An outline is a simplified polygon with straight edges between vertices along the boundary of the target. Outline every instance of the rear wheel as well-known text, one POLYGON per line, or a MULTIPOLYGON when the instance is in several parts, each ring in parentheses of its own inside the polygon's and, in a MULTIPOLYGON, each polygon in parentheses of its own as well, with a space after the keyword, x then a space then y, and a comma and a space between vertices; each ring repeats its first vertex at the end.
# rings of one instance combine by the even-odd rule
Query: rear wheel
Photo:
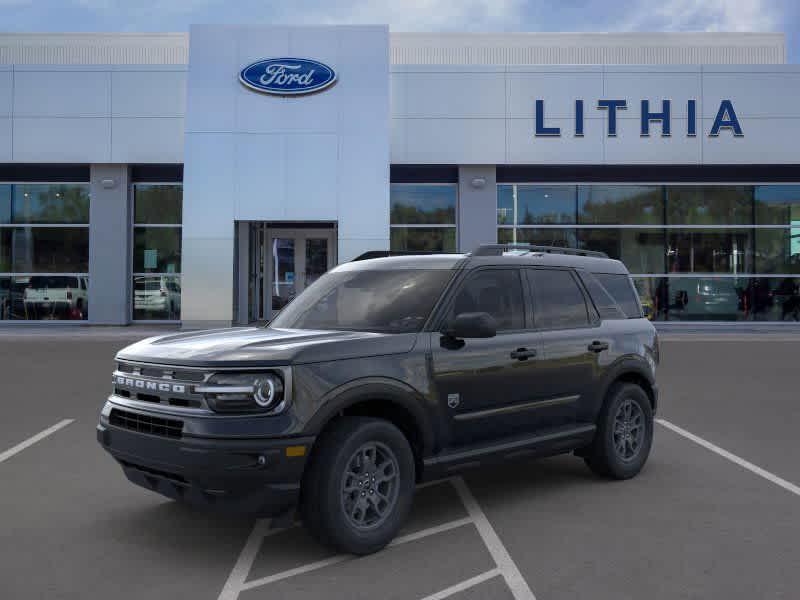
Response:
POLYGON ((395 426, 385 420, 363 417, 344 417, 335 422, 318 441, 303 484, 301 511, 306 526, 319 541, 340 551, 359 555, 372 553, 386 546, 396 534, 410 510, 415 480, 414 457, 407 439, 395 426))
POLYGON ((653 416, 649 398, 645 391, 637 385, 628 382, 612 385, 598 420, 596 436, 592 444, 585 453, 585 460, 590 469, 601 476, 617 479, 627 479, 636 476, 644 465, 648 457, 652 443, 653 433, 653 416))

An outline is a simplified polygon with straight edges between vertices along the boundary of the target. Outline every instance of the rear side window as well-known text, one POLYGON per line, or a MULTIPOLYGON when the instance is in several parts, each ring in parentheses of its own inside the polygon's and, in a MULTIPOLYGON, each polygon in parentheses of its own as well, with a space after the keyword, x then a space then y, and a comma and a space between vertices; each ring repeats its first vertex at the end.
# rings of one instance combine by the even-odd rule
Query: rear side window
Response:
POLYGON ((481 270, 471 276, 455 297, 451 312, 450 319, 461 313, 480 312, 485 312, 491 315, 496 321, 498 331, 507 330, 516 330, 524 328, 524 309, 523 296, 519 272, 511 269, 496 270, 481 270))
POLYGON ((537 328, 548 329, 560 329, 586 327, 590 324, 585 299, 577 281, 570 271, 562 270, 528 269, 527 274, 534 302, 534 318, 537 328))
POLYGON ((609 274, 595 273, 594 275, 598 280, 614 299, 628 318, 642 318, 642 313, 641 304, 628 275, 624 274, 609 274))
POLYGON ((580 277, 591 297, 599 314, 602 319, 626 319, 627 316, 611 295, 591 272, 580 272, 580 277))

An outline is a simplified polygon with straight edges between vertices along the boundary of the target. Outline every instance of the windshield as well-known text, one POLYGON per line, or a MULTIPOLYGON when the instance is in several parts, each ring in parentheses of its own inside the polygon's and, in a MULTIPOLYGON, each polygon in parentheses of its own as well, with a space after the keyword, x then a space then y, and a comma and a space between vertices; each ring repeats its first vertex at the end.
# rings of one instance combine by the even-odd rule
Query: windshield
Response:
POLYGON ((452 274, 452 270, 424 270, 398 269, 393 270, 350 270, 328 273, 315 282, 286 307, 269 325, 274 328, 351 330, 390 333, 419 332, 452 274))

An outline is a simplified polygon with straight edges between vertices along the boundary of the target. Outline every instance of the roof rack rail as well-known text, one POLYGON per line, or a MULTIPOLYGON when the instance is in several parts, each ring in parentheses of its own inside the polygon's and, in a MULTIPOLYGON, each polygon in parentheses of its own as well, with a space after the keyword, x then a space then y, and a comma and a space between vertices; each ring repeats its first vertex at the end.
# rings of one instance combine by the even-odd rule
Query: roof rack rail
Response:
POLYGON ((354 262, 364 260, 397 256, 405 256, 424 255, 441 254, 440 252, 426 251, 404 251, 382 250, 374 250, 370 251, 367 251, 349 261, 354 262))
POLYGON ((527 251, 531 253, 536 252, 571 255, 601 258, 608 258, 607 254, 603 252, 566 247, 533 245, 524 243, 508 243, 506 244, 485 244, 481 245, 472 252, 472 256, 500 256, 505 252, 516 250, 527 251))

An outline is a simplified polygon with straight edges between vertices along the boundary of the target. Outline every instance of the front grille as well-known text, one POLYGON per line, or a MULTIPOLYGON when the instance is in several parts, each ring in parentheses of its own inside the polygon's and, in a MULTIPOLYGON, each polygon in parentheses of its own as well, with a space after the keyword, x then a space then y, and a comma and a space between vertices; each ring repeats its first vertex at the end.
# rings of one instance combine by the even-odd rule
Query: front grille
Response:
POLYGON ((132 363, 118 362, 118 370, 124 373, 139 374, 143 376, 157 378, 165 378, 183 381, 196 382, 203 382, 206 375, 203 371, 195 370, 182 370, 178 368, 161 367, 131 364, 132 363))
POLYGON ((117 368, 112 377, 114 395, 143 402, 197 410, 208 410, 203 394, 194 393, 195 384, 204 382, 210 375, 208 371, 175 369, 165 366, 150 366, 118 361, 117 368))
POLYGON ((182 437, 183 421, 174 419, 168 419, 126 411, 114 408, 111 411, 109 419, 110 424, 114 426, 142 433, 178 439, 182 437))

